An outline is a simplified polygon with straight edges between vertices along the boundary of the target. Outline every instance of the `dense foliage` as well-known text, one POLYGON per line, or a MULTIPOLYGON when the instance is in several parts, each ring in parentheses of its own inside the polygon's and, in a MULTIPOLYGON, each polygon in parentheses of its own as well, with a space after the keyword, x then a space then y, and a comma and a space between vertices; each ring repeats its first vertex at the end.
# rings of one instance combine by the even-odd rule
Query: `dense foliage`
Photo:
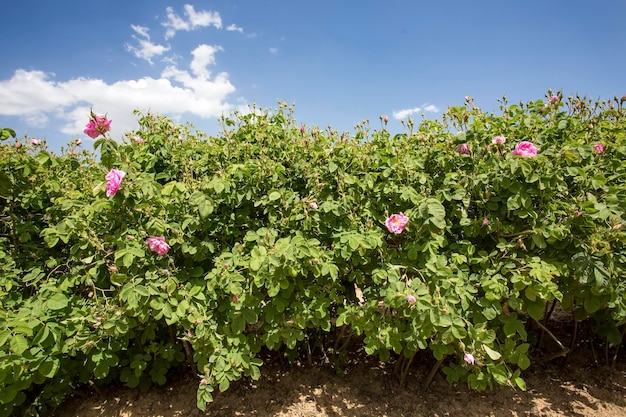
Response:
POLYGON ((363 122, 352 135, 298 125, 287 107, 225 117, 223 134, 212 138, 160 116, 138 114, 139 128, 121 144, 107 137, 106 117, 92 115, 87 134, 96 138, 98 160, 75 140, 59 155, 51 154, 40 140, 18 140, 11 129, 0 129, 0 416, 35 413, 57 404, 79 383, 104 384, 118 379, 133 388, 165 383, 174 368, 189 366, 199 375, 198 407, 205 407, 216 387, 223 391, 243 376, 259 378, 262 349, 277 350, 293 360, 305 346, 337 358, 359 347, 385 361, 399 361, 403 376, 417 352, 433 352, 450 382, 462 380, 478 391, 496 383, 525 389, 521 372, 529 366, 533 344, 530 335, 555 299, 578 320, 591 319, 598 333, 614 346, 622 344, 626 319, 625 271, 626 139, 625 98, 602 102, 550 94, 543 100, 511 105, 503 98, 498 114, 485 113, 468 97, 464 105, 448 108, 442 120, 406 121, 406 132, 391 136, 382 117, 380 130, 363 122))

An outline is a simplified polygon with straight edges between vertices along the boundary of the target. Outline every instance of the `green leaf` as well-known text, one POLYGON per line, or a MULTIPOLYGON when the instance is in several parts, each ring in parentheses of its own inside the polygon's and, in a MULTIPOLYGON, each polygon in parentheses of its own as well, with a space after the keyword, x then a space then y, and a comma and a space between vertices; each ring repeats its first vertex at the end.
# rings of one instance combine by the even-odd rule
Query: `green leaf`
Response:
POLYGON ((51 298, 46 301, 46 307, 50 309, 51 310, 59 310, 63 309, 68 306, 68 301, 67 297, 63 294, 59 293, 55 293, 51 298))
POLYGON ((22 354, 29 346, 27 339, 23 336, 19 334, 15 335, 14 335, 10 342, 10 347, 13 352, 18 355, 22 355, 22 354))
POLYGON ((268 197, 270 201, 274 201, 280 199, 281 197, 281 193, 278 191, 274 191, 270 193, 268 197))
POLYGON ((498 352, 492 349, 488 346, 487 345, 483 345, 483 347, 488 356, 493 360, 497 360, 501 358, 501 354, 498 352))

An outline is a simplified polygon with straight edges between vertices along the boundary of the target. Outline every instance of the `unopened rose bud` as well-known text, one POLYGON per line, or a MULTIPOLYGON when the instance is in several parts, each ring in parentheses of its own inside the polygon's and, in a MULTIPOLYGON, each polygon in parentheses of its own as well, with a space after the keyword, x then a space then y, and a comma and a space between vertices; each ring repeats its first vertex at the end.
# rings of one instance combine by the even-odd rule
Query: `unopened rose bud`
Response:
POLYGON ((313 210, 318 210, 318 206, 316 202, 311 202, 309 205, 309 207, 313 210))
POLYGON ((416 302, 416 297, 413 295, 407 295, 405 298, 405 299, 408 303, 413 304, 416 302))
POLYGON ((236 295, 232 297, 232 301, 236 303, 240 300, 239 299, 236 295))
POLYGON ((465 101, 468 102, 472 101, 471 100, 471 97, 467 95, 465 97, 465 101))
POLYGON ((131 235, 127 235, 127 239, 131 241, 133 241, 136 239, 131 235))
POLYGON ((305 125, 302 125, 300 129, 301 133, 303 134, 305 131, 305 125))
POLYGON ((118 271, 118 269, 114 266, 109 266, 108 269, 110 272, 114 272, 113 273, 118 271))
POLYGON ((558 95, 552 95, 549 100, 550 104, 554 104, 560 101, 560 99, 558 95))
POLYGON ((385 124, 388 123, 389 119, 389 118, 386 114, 383 119, 383 120, 385 124))
POLYGON ((22 145, 21 142, 17 141, 19 142, 16 142, 14 146, 15 146, 15 149, 20 149, 22 145))

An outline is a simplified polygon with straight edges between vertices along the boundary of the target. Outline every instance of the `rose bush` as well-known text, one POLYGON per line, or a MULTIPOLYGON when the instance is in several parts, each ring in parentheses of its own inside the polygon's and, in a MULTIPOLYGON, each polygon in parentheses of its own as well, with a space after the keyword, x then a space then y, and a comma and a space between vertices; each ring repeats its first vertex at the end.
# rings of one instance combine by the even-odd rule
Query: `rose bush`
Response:
POLYGON ((172 370, 186 367, 198 375, 198 407, 204 407, 216 388, 222 392, 241 376, 259 378, 261 349, 277 350, 291 360, 305 351, 324 351, 340 369, 342 357, 360 348, 384 361, 396 361, 403 381, 416 355, 433 356, 450 382, 465 380, 473 389, 485 389, 494 383, 526 388, 522 376, 537 348, 535 332, 549 332, 549 309, 557 300, 564 310, 593 327, 608 347, 622 344, 626 318, 624 209, 626 205, 624 115, 621 100, 600 102, 548 92, 544 100, 510 105, 504 98, 498 113, 484 113, 469 96, 463 105, 449 108, 442 120, 406 121, 407 132, 391 135, 383 121, 381 130, 371 131, 366 121, 358 125, 354 136, 304 127, 283 104, 276 111, 255 110, 222 118, 223 132, 214 138, 160 116, 138 114, 139 128, 119 143, 106 136, 111 123, 92 114, 87 135, 95 134, 99 161, 73 141, 62 155, 52 155, 44 145, 18 141, 12 129, 0 129, 0 396, 0 415, 32 414, 59 403, 76 383, 105 384, 115 380, 143 389, 165 383, 172 370))

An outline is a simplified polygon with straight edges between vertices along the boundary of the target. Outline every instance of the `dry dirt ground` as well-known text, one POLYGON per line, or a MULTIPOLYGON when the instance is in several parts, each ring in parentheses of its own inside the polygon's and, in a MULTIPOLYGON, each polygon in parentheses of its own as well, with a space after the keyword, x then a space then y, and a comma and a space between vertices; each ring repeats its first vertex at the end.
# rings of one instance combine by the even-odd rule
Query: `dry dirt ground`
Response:
MULTIPOLYGON (((472 392, 463 384, 449 385, 442 372, 438 372, 427 390, 422 387, 434 363, 426 353, 415 361, 403 387, 392 373, 393 365, 384 365, 370 358, 355 360, 344 368, 343 375, 338 375, 329 364, 282 365, 275 360, 263 366, 261 379, 257 381, 243 380, 232 385, 228 392, 215 394, 215 401, 203 413, 195 407, 198 380, 189 372, 174 378, 167 386, 154 388, 146 394, 116 386, 97 392, 85 388, 53 413, 53 417, 189 417, 213 416, 298 417, 327 417, 474 416, 535 416, 626 417, 626 346, 622 346, 614 366, 606 366, 605 351, 601 341, 596 340, 593 345, 583 332, 568 358, 560 357, 547 362, 539 360, 558 352, 558 347, 546 341, 542 350, 537 352, 530 368, 523 373, 528 389, 523 391, 497 387, 487 392, 472 392)), ((611 345, 609 363, 613 358, 616 348, 611 345)))

